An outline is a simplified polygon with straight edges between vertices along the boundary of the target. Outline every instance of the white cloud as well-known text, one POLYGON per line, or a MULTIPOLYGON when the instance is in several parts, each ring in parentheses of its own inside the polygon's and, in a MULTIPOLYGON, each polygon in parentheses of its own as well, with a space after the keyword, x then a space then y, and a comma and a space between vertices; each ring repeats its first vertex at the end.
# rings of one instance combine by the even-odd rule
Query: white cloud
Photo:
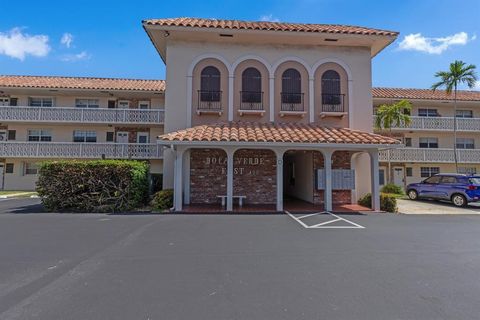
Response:
POLYGON ((259 20, 261 21, 272 22, 277 22, 281 21, 277 18, 276 18, 271 14, 268 14, 260 16, 259 20))
POLYGON ((70 33, 64 33, 62 36, 60 41, 62 45, 67 46, 65 47, 70 48, 74 38, 72 34, 70 33))
POLYGON ((467 43, 476 39, 475 35, 469 38, 468 34, 465 32, 460 32, 453 35, 437 38, 429 38, 424 36, 420 33, 406 35, 403 40, 399 44, 399 49, 402 50, 417 51, 424 52, 430 54, 441 54, 451 46, 458 45, 466 45, 467 43))
POLYGON ((30 35, 22 32, 21 28, 15 28, 5 33, 0 32, 0 54, 1 54, 24 61, 27 55, 39 57, 47 56, 51 49, 48 43, 49 37, 45 35, 30 35))
POLYGON ((83 51, 81 52, 76 54, 72 54, 64 55, 61 59, 62 61, 69 62, 73 62, 83 60, 87 60, 91 58, 91 55, 86 52, 87 51, 83 51))
POLYGON ((480 90, 480 80, 478 81, 477 81, 473 89, 476 90, 480 90))

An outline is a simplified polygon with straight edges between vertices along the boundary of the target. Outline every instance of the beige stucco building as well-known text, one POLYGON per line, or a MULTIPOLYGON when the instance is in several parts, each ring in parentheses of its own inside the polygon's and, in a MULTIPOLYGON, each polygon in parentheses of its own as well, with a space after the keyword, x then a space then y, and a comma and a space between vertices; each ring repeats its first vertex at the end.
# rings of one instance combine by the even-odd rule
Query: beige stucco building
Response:
MULTIPOLYGON (((426 89, 373 88, 373 97, 374 109, 382 104, 390 104, 405 99, 411 102, 412 106, 411 117, 411 123, 408 127, 403 126, 392 128, 392 135, 404 144, 404 148, 381 153, 380 184, 388 183, 388 161, 390 157, 390 178, 393 183, 403 187, 412 182, 418 182, 436 173, 455 173, 453 144, 454 146, 454 100, 453 93, 449 95, 443 90, 434 91, 426 89)), ((480 145, 480 91, 459 91, 456 115, 457 121, 457 152, 459 173, 473 174, 480 172, 480 153, 477 149, 480 145)))

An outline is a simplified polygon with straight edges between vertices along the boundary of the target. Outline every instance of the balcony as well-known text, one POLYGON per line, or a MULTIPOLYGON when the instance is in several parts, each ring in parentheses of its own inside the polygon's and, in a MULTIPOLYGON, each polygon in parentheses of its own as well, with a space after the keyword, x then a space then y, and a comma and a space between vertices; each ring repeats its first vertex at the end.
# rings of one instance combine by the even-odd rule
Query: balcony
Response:
POLYGON ((222 91, 206 91, 198 90, 197 103, 197 114, 199 115, 203 113, 212 113, 220 115, 222 114, 222 91))
POLYGON ((338 117, 342 117, 348 113, 345 110, 345 103, 344 105, 345 95, 343 94, 322 94, 322 103, 320 116, 323 117, 331 116, 338 117))
MULTIPOLYGON (((391 129, 402 130, 412 130, 435 131, 453 131, 454 125, 454 117, 425 117, 411 116, 411 121, 410 125, 406 126, 404 124, 391 129)), ((457 130, 465 132, 475 132, 480 131, 480 118, 461 118, 457 117, 457 130)), ((375 122, 375 115, 374 117, 374 124, 375 122)))
POLYGON ((48 142, 29 142, 8 141, 4 142, 0 142, 0 153, 2 157, 11 158, 60 158, 99 159, 103 157, 110 159, 162 159, 163 155, 163 148, 156 144, 131 144, 109 143, 100 143, 48 142))
POLYGON ((240 115, 247 114, 258 114, 263 115, 265 111, 263 103, 263 92, 245 91, 240 91, 240 107, 238 111, 240 115))
POLYGON ((297 115, 304 116, 306 113, 304 105, 304 93, 285 93, 281 92, 281 97, 280 116, 293 115, 297 115))
POLYGON ((164 109, 119 109, 97 108, 55 107, 41 107, 19 106, 0 106, 0 122, 43 122, 45 123, 52 122, 85 123, 100 124, 161 124, 164 122, 164 109))
MULTIPOLYGON (((427 148, 403 148, 399 149, 387 150, 380 151, 379 158, 380 161, 388 161, 389 157, 391 162, 403 162, 438 163, 454 163, 454 153, 453 149, 427 148), (389 152, 390 158, 388 155, 389 152)), ((480 149, 457 149, 458 163, 480 163, 480 149)))

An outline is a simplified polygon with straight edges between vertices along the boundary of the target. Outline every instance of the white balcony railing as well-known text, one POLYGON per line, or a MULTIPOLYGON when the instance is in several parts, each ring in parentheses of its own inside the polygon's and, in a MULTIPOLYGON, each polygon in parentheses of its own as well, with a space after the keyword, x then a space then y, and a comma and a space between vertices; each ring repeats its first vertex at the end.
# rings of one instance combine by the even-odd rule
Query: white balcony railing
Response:
MULTIPOLYGON (((453 149, 418 148, 399 148, 401 149, 384 150, 380 151, 379 160, 382 161, 388 161, 389 158, 391 162, 411 162, 450 163, 454 163, 454 153, 453 149)), ((457 149, 457 154, 458 162, 463 163, 480 163, 480 149, 457 149)))
POLYGON ((27 122, 61 122, 84 123, 105 123, 112 124, 117 123, 128 124, 159 124, 164 122, 164 109, 116 109, 102 108, 48 107, 6 106, 0 106, 0 122, 12 121, 27 122))
MULTIPOLYGON (((454 121, 454 117, 425 117, 411 116, 411 122, 409 126, 401 125, 393 129, 400 130, 427 130, 432 131, 449 130, 453 130, 454 121)), ((480 118, 457 118, 457 130, 466 132, 471 131, 480 131, 480 118)), ((375 115, 374 120, 375 122, 375 115)))
POLYGON ((161 159, 163 155, 163 147, 156 144, 132 144, 110 143, 100 143, 48 142, 19 142, 8 141, 4 142, 0 142, 0 154, 2 157, 25 158, 78 158, 99 159, 103 157, 111 159, 161 159))

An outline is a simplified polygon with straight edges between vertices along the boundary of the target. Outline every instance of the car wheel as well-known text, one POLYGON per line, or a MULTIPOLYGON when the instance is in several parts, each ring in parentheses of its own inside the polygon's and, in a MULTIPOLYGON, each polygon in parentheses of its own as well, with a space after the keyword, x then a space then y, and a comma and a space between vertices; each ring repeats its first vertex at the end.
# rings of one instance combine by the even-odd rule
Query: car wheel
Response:
POLYGON ((464 195, 458 194, 456 194, 452 196, 452 201, 455 206, 460 207, 464 207, 468 205, 467 200, 464 195))
POLYGON ((409 199, 413 200, 417 200, 418 199, 418 195, 417 191, 413 190, 410 190, 409 189, 408 194, 409 199))

